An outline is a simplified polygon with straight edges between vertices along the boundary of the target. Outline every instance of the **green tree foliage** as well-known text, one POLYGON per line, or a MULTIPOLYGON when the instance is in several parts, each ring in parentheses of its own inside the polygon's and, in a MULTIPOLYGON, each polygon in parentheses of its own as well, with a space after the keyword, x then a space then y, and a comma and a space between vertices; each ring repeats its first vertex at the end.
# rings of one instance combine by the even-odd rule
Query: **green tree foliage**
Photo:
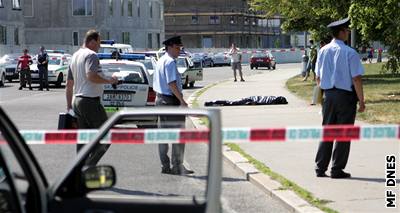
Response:
POLYGON ((352 19, 352 25, 359 31, 362 36, 363 41, 381 41, 384 45, 389 47, 388 52, 390 56, 385 68, 395 74, 400 74, 400 0, 353 0, 349 13, 352 19))
POLYGON ((266 17, 272 17, 279 14, 284 18, 282 25, 284 31, 310 31, 315 41, 326 39, 329 35, 329 31, 326 26, 333 21, 350 16, 352 23, 351 27, 357 28, 357 34, 362 35, 362 40, 358 39, 359 44, 364 44, 373 41, 380 41, 385 45, 389 47, 389 61, 386 67, 394 73, 398 73, 400 64, 400 4, 399 0, 306 0, 250 0, 250 7, 257 11, 263 11, 266 17))

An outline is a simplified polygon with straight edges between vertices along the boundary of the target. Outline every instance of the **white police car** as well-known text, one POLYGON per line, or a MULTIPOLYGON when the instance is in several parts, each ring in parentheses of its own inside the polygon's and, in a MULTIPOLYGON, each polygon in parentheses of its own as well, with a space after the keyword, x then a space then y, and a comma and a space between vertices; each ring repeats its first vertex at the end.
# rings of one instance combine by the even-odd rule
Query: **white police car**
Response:
POLYGON ((110 53, 117 52, 121 54, 124 53, 132 53, 133 51, 133 50, 132 46, 128 44, 123 44, 117 43, 116 44, 114 40, 102 40, 100 46, 100 50, 99 48, 98 53, 110 53))
MULTIPOLYGON (((71 55, 69 54, 57 53, 48 53, 49 58, 48 67, 48 80, 49 84, 55 84, 57 88, 58 87, 61 87, 62 83, 65 83, 67 77, 69 62, 70 64, 71 55)), ((37 63, 33 63, 35 64, 30 65, 31 74, 31 78, 33 83, 38 83, 39 81, 39 73, 37 65, 37 63)))
MULTIPOLYGON (((104 85, 104 92, 102 96, 102 104, 109 115, 122 109, 138 107, 153 106, 155 105, 155 93, 152 88, 150 76, 144 64, 140 62, 133 61, 131 60, 145 59, 144 55, 132 54, 122 54, 120 60, 110 59, 112 54, 99 54, 101 68, 104 74, 109 77, 113 75, 117 77, 119 81, 119 85, 114 85, 108 84, 104 85)), ((148 126, 155 125, 157 120, 155 116, 150 117, 144 117, 136 120, 136 125, 148 126)))

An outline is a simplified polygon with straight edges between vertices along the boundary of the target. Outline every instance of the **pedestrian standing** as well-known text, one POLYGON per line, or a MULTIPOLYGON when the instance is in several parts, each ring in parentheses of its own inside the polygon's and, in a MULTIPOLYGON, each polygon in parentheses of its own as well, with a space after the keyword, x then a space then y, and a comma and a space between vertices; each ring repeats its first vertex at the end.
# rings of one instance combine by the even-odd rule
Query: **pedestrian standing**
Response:
MULTIPOLYGON (((313 89, 313 95, 312 100, 310 105, 316 105, 318 103, 322 104, 323 92, 318 84, 316 84, 313 89)), ((323 39, 322 41, 321 39, 319 49, 320 49, 326 45, 326 43, 323 39)), ((316 76, 315 72, 314 71, 314 76, 316 76)), ((317 58, 319 56, 316 56, 316 60, 317 58)), ((316 53, 317 55, 319 54, 317 53, 316 53)))
POLYGON ((17 69, 19 66, 20 70, 20 85, 19 90, 22 90, 23 87, 26 87, 26 83, 28 83, 29 87, 29 90, 32 90, 31 83, 31 76, 30 69, 29 65, 34 64, 30 55, 28 55, 28 49, 24 49, 23 51, 23 55, 19 57, 17 65, 17 69))
MULTIPOLYGON (((348 27, 349 25, 349 18, 332 23, 327 26, 331 29, 333 37, 332 41, 321 49, 318 54, 316 68, 317 82, 324 91, 325 97, 322 108, 323 116, 323 125, 353 125, 355 121, 357 105, 359 101, 359 107, 358 112, 363 112, 365 108, 362 80, 362 76, 364 73, 364 69, 360 61, 360 57, 356 51, 344 43, 348 39, 350 31, 348 27)), ((350 141, 322 141, 319 145, 315 160, 316 164, 316 177, 326 177, 325 171, 326 171, 332 155, 331 178, 348 178, 352 175, 343 171, 347 163, 350 150, 350 141)))
POLYGON ((372 63, 373 56, 374 52, 374 48, 373 50, 372 46, 368 52, 368 59, 369 63, 372 63))
POLYGON ((378 50, 377 63, 383 62, 382 61, 382 55, 383 49, 380 47, 378 50))
POLYGON ((241 80, 239 80, 243 82, 245 81, 243 78, 241 63, 242 57, 240 53, 238 48, 237 48, 235 43, 232 43, 231 50, 230 48, 229 54, 231 57, 231 64, 233 71, 234 77, 234 79, 235 83, 237 81, 236 74, 236 69, 237 71, 238 69, 241 80))
MULTIPOLYGON (((156 99, 156 106, 164 106, 187 107, 187 104, 183 97, 182 90, 182 82, 180 73, 178 71, 176 63, 176 59, 179 55, 183 45, 180 36, 176 36, 164 41, 163 44, 165 45, 166 53, 158 60, 153 77, 153 88, 157 94, 156 99)), ((172 170, 170 166, 170 159, 168 155, 169 144, 159 144, 159 155, 162 166, 161 173, 170 174, 182 175, 194 173, 192 170, 185 168, 183 164, 185 144, 173 144, 171 158, 172 170)), ((159 116, 159 128, 183 128, 185 125, 185 116, 159 116)))
MULTIPOLYGON (((96 52, 100 49, 100 33, 94 30, 89 30, 85 36, 84 43, 80 49, 73 54, 68 72, 66 88, 67 110, 73 110, 77 118, 78 128, 81 129, 98 129, 107 119, 107 115, 101 103, 100 97, 103 95, 103 84, 117 84, 118 80, 116 77, 107 77, 103 75, 96 52)), ((102 144, 97 147, 95 151, 91 153, 90 157, 86 163, 89 165, 96 165, 97 163, 108 149, 109 145, 102 144)), ((77 147, 77 152, 84 145, 78 144, 77 147)))
POLYGON ((39 54, 37 56, 38 65, 37 65, 39 72, 39 90, 43 91, 43 87, 46 87, 46 90, 49 91, 48 78, 48 63, 49 59, 48 55, 43 46, 42 47, 41 45, 39 54))
POLYGON ((307 81, 308 78, 310 74, 310 71, 312 71, 314 75, 313 76, 313 81, 315 81, 315 66, 317 58, 317 48, 315 44, 314 45, 314 40, 310 39, 309 41, 311 46, 310 47, 309 53, 310 53, 307 67, 306 71, 306 75, 303 81, 307 81))

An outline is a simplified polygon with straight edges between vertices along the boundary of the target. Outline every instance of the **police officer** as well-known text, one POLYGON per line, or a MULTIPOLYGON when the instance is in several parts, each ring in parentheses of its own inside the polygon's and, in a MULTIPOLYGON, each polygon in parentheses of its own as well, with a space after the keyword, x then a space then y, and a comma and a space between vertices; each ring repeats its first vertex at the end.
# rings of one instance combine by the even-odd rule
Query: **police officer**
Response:
MULTIPOLYGON (((180 36, 176 36, 166 40, 162 43, 165 45, 166 53, 158 60, 153 78, 153 89, 157 92, 156 101, 156 106, 175 106, 188 107, 183 97, 181 76, 177 69, 176 59, 179 55, 183 45, 180 36)), ((161 173, 181 175, 190 174, 194 172, 183 166, 183 163, 185 144, 173 144, 171 157, 172 159, 172 170, 170 166, 170 159, 167 154, 169 148, 169 144, 159 144, 159 155, 162 166, 161 173)), ((185 124, 185 116, 159 116, 159 128, 182 128, 185 124)))
POLYGON ((37 65, 39 72, 39 90, 43 90, 44 85, 45 86, 47 91, 49 91, 48 78, 48 64, 49 58, 47 53, 46 52, 44 47, 42 46, 41 45, 39 54, 37 55, 38 65, 37 65))
MULTIPOLYGON (((332 33, 333 37, 332 41, 319 50, 317 59, 316 68, 317 83, 319 84, 325 95, 324 103, 322 107, 323 115, 323 125, 342 124, 354 124, 356 114, 357 102, 359 102, 359 112, 363 112, 365 108, 362 81, 362 77, 364 70, 357 52, 345 44, 349 35, 349 19, 347 18, 342 20, 334 22, 328 25, 332 33)), ((316 164, 316 177, 326 177, 325 171, 326 171, 332 155, 331 178, 348 178, 352 175, 343 171, 347 163, 350 149, 350 141, 322 141, 319 145, 315 160, 316 164)))

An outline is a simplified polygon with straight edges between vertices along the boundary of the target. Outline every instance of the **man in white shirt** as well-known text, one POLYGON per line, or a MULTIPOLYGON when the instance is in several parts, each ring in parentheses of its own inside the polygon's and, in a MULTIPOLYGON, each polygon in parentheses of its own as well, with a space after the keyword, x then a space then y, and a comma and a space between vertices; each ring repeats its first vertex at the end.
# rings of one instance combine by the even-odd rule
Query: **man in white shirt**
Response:
POLYGON ((241 63, 241 54, 239 53, 239 49, 237 48, 235 43, 232 43, 231 49, 230 49, 229 53, 231 56, 231 64, 233 71, 234 75, 234 79, 235 83, 237 81, 236 74, 236 70, 240 71, 239 72, 240 77, 242 82, 246 81, 243 78, 241 63))

